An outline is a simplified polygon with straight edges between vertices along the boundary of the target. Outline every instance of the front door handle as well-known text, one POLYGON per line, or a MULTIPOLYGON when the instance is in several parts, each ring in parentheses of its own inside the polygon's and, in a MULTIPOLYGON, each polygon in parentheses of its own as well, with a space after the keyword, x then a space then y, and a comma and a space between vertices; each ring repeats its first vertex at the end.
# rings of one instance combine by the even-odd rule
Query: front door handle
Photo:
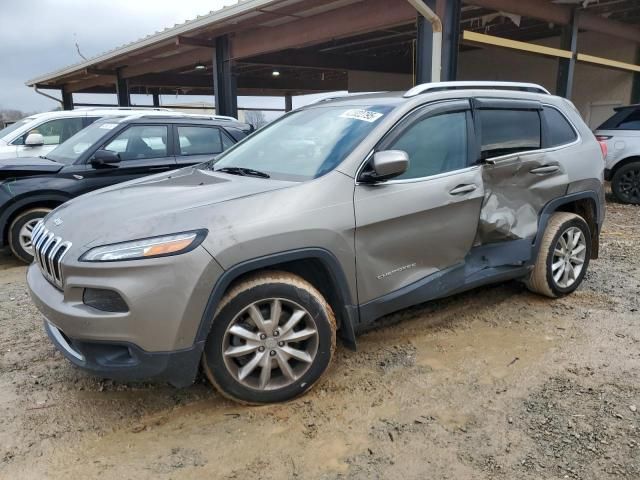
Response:
POLYGON ((452 195, 460 195, 470 193, 476 190, 477 188, 478 187, 474 184, 468 184, 464 185, 460 185, 456 187, 448 192, 452 195))
POLYGON ((555 165, 547 165, 539 167, 530 170, 530 173, 538 175, 546 175, 554 173, 558 171, 559 171, 559 166, 555 165))

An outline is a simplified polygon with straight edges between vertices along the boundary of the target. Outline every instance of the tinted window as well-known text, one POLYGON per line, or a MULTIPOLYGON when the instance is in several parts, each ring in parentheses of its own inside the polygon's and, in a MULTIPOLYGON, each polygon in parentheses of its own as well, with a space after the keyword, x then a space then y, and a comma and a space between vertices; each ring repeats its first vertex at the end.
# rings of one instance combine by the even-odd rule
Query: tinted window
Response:
POLYGON ((195 155, 216 154, 220 153, 228 148, 223 142, 223 136, 218 128, 212 127, 178 126, 179 148, 179 154, 184 156, 195 155))
POLYGON ((598 129, 603 130, 612 130, 616 129, 627 130, 640 130, 640 110, 631 108, 626 108, 617 111, 616 113, 601 125, 598 129))
POLYGON ((402 179, 420 178, 464 168, 467 166, 467 128, 465 112, 456 112, 429 117, 418 121, 412 125, 397 139, 387 149, 405 151, 409 156, 410 161, 409 169, 402 175, 395 178, 402 179))
POLYGON ((24 145, 28 135, 32 133, 38 133, 42 135, 44 139, 44 145, 57 145, 62 143, 70 138, 84 128, 82 117, 77 118, 69 118, 53 120, 42 124, 26 133, 14 141, 13 144, 18 145, 24 145))
POLYGON ((562 114, 554 108, 548 107, 544 107, 543 111, 548 128, 548 146, 551 147, 568 144, 576 140, 577 136, 573 128, 562 114))
POLYGON ((122 160, 131 160, 167 157, 167 126, 149 126, 137 125, 129 128, 122 132, 106 145, 104 149, 119 153, 122 160))
POLYGON ((636 130, 640 129, 640 110, 633 110, 618 126, 617 128, 623 130, 636 130))
POLYGON ((540 117, 537 111, 496 109, 497 110, 483 109, 478 111, 481 127, 482 145, 481 150, 483 159, 492 158, 518 152, 539 149, 541 145, 541 126, 540 117))

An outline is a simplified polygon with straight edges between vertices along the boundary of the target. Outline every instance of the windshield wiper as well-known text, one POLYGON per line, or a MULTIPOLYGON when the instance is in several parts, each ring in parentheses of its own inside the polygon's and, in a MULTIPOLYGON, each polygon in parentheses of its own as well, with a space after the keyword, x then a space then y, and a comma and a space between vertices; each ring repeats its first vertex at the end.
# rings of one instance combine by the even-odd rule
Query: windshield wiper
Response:
POLYGON ((248 168, 238 167, 223 167, 213 171, 226 173, 243 176, 250 176, 262 178, 271 178, 268 174, 260 171, 248 168))

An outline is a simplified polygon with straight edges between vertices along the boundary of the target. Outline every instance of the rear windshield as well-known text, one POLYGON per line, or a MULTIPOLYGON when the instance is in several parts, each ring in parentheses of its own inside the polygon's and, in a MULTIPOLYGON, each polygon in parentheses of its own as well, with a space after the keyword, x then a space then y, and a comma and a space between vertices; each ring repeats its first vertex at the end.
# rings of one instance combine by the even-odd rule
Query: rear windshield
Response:
POLYGON ((640 130, 640 109, 630 108, 626 108, 618 111, 598 128, 600 130, 640 130))

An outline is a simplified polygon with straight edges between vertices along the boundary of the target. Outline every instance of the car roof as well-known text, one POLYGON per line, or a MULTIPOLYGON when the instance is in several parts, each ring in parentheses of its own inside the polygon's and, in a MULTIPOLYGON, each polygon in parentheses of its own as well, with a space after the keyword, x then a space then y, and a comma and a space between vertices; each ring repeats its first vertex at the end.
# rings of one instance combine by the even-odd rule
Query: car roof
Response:
POLYGON ((630 109, 640 109, 640 104, 631 104, 629 105, 619 106, 614 108, 614 111, 618 112, 619 111, 630 109))
MULTIPOLYGON (((116 122, 120 124, 127 123, 159 123, 166 122, 192 124, 196 123, 201 124, 231 127, 245 128, 250 126, 231 117, 211 115, 204 115, 175 112, 140 112, 134 114, 118 118, 116 122)), ((106 123, 114 121, 114 117, 105 117, 95 123, 106 123)))
POLYGON ((408 91, 380 92, 357 94, 344 94, 333 97, 324 98, 306 107, 311 108, 324 105, 366 106, 379 105, 397 106, 409 103, 422 103, 432 100, 452 98, 466 98, 480 95, 487 96, 500 96, 518 99, 528 99, 540 101, 555 98, 548 90, 538 84, 515 82, 463 81, 457 82, 436 82, 417 85, 408 91))

